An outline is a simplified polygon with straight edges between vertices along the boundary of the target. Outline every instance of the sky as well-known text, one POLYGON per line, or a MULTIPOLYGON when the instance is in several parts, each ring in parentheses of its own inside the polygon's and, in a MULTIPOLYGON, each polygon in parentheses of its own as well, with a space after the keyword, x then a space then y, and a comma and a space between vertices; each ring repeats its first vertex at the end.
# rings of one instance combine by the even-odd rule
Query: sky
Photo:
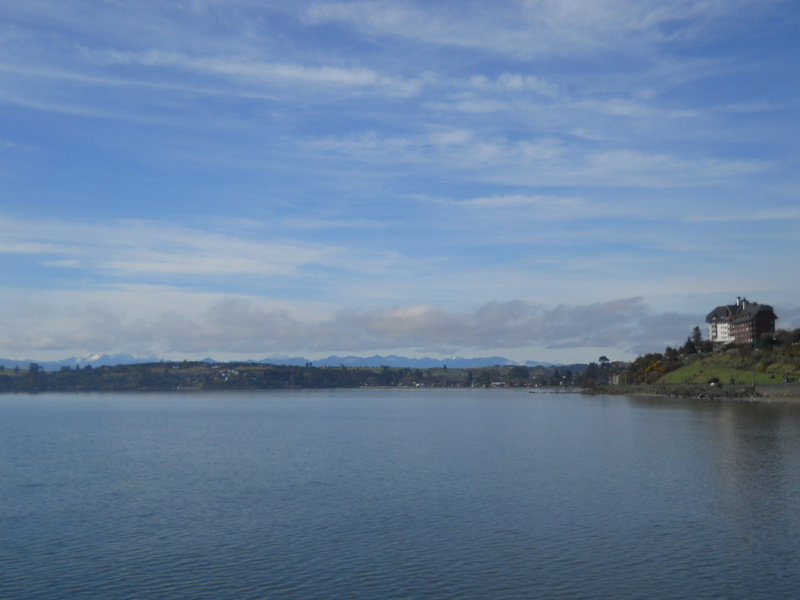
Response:
POLYGON ((515 361, 590 362, 602 355, 619 361, 682 343, 713 308, 741 297, 773 306, 781 329, 800 328, 800 4, 793 0, 296 0, 292 2, 265 0, 18 0, 0 4, 0 357, 47 360, 101 353, 180 359, 234 360, 294 356, 315 360, 329 355, 502 356, 515 361))

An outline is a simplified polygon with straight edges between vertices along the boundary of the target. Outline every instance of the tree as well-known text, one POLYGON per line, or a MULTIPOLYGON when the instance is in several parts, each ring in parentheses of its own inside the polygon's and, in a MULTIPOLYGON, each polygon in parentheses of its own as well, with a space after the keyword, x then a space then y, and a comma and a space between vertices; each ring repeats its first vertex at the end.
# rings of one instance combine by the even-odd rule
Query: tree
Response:
POLYGON ((598 360, 600 364, 600 368, 602 373, 602 382, 604 385, 608 385, 609 381, 610 360, 605 356, 601 356, 598 360))
POLYGON ((757 339, 757 345, 758 349, 766 351, 771 352, 775 346, 779 343, 777 337, 774 333, 764 333, 757 339))
POLYGON ((479 386, 485 387, 489 387, 492 381, 490 373, 487 369, 482 369, 474 379, 474 383, 479 386))
POLYGON ((604 356, 599 357, 600 368, 601 374, 599 382, 604 385, 609 385, 609 376, 610 362, 608 357, 604 356))
POLYGON ((43 383, 43 379, 42 376, 44 372, 39 364, 35 363, 30 363, 28 369, 28 373, 27 378, 29 381, 30 388, 34 391, 38 391, 43 383))
POLYGON ((602 374, 602 368, 596 363, 593 362, 588 365, 581 378, 581 386, 587 388, 593 388, 601 382, 602 374))
POLYGON ((515 365, 509 369, 509 378, 513 380, 520 381, 527 381, 530 376, 530 371, 528 367, 520 365, 515 365))

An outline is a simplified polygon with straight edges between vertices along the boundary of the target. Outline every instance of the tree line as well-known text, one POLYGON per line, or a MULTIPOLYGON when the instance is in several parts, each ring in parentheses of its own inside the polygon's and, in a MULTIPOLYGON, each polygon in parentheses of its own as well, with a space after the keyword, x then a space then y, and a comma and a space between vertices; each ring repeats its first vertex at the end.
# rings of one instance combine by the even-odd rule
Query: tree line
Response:
POLYGON ((463 369, 434 368, 430 369, 383 367, 372 368, 344 367, 289 366, 252 363, 209 363, 184 361, 111 366, 75 368, 65 367, 53 372, 47 372, 36 363, 31 363, 27 369, 7 370, 0 364, 0 393, 155 391, 184 390, 188 391, 217 390, 388 387, 479 387, 503 386, 518 387, 579 385, 582 369, 578 364, 572 368, 512 366, 463 369))

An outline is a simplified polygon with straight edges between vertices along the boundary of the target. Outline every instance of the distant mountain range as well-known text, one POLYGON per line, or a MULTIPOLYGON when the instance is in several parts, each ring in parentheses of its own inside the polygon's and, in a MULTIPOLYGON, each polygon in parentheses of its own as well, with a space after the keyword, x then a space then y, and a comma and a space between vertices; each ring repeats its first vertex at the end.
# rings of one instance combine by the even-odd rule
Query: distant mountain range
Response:
POLYGON ((104 354, 91 354, 81 357, 72 357, 65 359, 54 361, 42 361, 30 359, 8 359, 0 358, 0 364, 7 369, 12 369, 17 366, 22 369, 27 369, 31 363, 36 363, 42 368, 47 371, 55 371, 65 367, 69 367, 73 368, 78 367, 83 368, 87 366, 97 367, 102 366, 113 366, 120 365, 158 362, 162 359, 154 358, 136 357, 125 354, 112 355, 104 354))
MULTIPOLYGON (((337 367, 341 366, 354 367, 374 367, 385 366, 403 368, 418 368, 422 369, 447 367, 454 368, 479 368, 483 367, 517 365, 517 363, 506 358, 497 356, 474 358, 454 357, 439 359, 427 357, 419 358, 411 358, 394 355, 383 356, 375 355, 368 357, 349 356, 341 357, 333 355, 326 358, 314 361, 309 361, 303 358, 266 358, 257 362, 264 363, 287 365, 303 365, 309 362, 318 367, 337 367)), ((527 366, 553 366, 548 363, 529 361, 523 364, 527 366)))
MULTIPOLYGON (((423 369, 448 367, 453 368, 479 368, 497 366, 505 366, 521 364, 502 357, 496 356, 477 358, 454 357, 439 359, 427 357, 421 358, 411 358, 394 355, 383 356, 375 355, 370 357, 348 356, 332 356, 314 361, 299 357, 268 357, 260 360, 238 361, 234 362, 250 362, 268 364, 302 366, 308 363, 318 367, 375 367, 386 366, 400 368, 416 368, 423 369)), ((91 354, 81 357, 73 357, 56 361, 41 361, 29 359, 0 359, 0 364, 7 369, 20 368, 26 370, 31 363, 35 363, 47 371, 55 371, 65 367, 76 368, 123 365, 159 362, 163 359, 152 357, 136 357, 125 354, 110 355, 106 354, 91 354)), ((529 367, 544 366, 559 366, 549 363, 534 361, 525 361, 524 365, 529 367)), ((212 358, 207 358, 200 361, 210 363, 228 361, 217 361, 212 358)))

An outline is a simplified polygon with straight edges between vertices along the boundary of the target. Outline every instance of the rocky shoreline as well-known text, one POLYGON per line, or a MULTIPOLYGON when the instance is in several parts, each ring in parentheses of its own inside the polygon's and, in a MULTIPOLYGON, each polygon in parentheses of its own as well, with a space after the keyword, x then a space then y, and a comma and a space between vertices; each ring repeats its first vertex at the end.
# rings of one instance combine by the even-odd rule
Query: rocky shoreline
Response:
POLYGON ((792 385, 758 386, 726 385, 715 386, 695 384, 661 385, 657 384, 633 385, 599 386, 590 390, 585 390, 584 393, 595 395, 603 394, 641 396, 655 396, 659 397, 713 400, 725 401, 724 400, 758 402, 800 403, 800 386, 792 385))

